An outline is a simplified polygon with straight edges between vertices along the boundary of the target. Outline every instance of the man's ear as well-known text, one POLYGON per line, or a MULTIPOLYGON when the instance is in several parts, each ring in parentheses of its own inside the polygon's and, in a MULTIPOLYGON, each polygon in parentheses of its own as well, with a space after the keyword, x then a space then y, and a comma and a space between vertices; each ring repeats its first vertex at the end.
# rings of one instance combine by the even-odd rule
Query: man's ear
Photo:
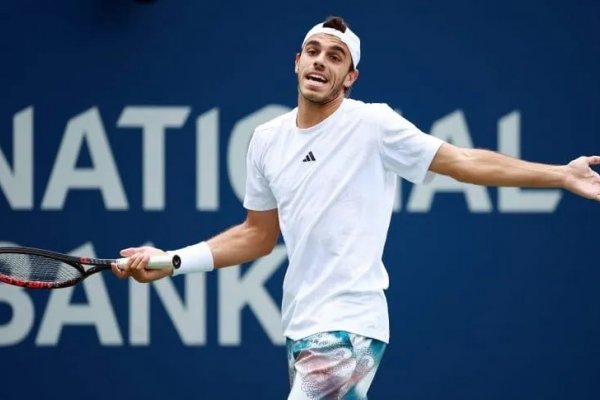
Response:
POLYGON ((344 81, 344 85, 346 88, 350 88, 358 78, 359 74, 359 70, 355 69, 354 70, 348 73, 344 81))
POLYGON ((294 66, 294 71, 297 75, 298 71, 298 64, 300 56, 300 55, 298 52, 295 57, 294 66))

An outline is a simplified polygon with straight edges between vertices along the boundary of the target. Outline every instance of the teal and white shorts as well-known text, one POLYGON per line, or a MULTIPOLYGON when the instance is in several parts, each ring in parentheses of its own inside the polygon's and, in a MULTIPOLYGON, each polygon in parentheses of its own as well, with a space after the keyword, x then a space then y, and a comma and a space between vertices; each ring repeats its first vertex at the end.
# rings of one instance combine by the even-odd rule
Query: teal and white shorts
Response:
POLYGON ((289 376, 291 388, 288 400, 338 399, 357 400, 367 399, 367 393, 379 365, 386 346, 384 342, 343 331, 318 333, 297 341, 287 339, 287 351, 289 376))

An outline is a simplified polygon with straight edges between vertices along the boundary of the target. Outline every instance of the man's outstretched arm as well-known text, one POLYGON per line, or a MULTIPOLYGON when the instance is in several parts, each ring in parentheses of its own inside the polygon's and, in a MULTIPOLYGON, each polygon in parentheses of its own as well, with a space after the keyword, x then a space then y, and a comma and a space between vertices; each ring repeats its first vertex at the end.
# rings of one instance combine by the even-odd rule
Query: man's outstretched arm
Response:
POLYGON ((600 175, 592 170, 590 166, 600 164, 600 156, 580 157, 565 165, 552 165, 529 162, 506 156, 496 152, 478 149, 461 148, 445 142, 439 149, 430 166, 432 172, 447 175, 459 181, 481 185, 492 186, 533 187, 562 188, 584 197, 595 200, 600 202, 600 175))
MULTIPOLYGON (((215 268, 223 267, 240 264, 260 257, 269 254, 276 245, 280 230, 277 209, 265 211, 248 211, 245 221, 215 236, 207 241, 211 253, 215 268)), ((113 271, 118 277, 123 278, 131 276, 139 282, 150 282, 171 275, 172 270, 152 270, 146 269, 150 255, 166 254, 163 250, 147 246, 134 248, 128 248, 121 251, 121 255, 130 259, 126 268, 121 270, 113 266, 113 271)))

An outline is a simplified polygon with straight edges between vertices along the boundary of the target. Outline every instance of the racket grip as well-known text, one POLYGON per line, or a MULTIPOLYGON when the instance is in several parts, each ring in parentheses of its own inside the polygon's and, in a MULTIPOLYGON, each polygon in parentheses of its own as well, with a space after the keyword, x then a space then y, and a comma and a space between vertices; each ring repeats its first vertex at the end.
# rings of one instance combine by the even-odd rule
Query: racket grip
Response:
MULTIPOLYGON (((154 256, 151 256, 148 263, 147 269, 178 269, 181 264, 181 258, 177 255, 158 255, 154 256)), ((123 270, 128 261, 128 258, 121 258, 117 260, 117 266, 123 270)))
POLYGON ((178 269, 181 264, 181 258, 177 255, 162 255, 158 256, 151 256, 148 265, 147 269, 170 269, 168 268, 178 269))

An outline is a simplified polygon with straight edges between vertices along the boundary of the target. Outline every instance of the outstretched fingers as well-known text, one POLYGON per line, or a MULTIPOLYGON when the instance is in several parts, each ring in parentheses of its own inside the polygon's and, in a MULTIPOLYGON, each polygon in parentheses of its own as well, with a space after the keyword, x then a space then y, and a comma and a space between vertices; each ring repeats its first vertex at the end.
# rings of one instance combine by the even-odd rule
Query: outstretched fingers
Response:
POLYGON ((588 165, 599 165, 600 163, 600 156, 588 156, 586 158, 588 165))
MULTIPOLYGON (((592 199, 600 202, 600 174, 594 171, 590 168, 592 184, 594 185, 594 189, 595 193, 593 194, 592 199)), ((600 165, 600 156, 591 156, 586 158, 589 166, 596 165, 600 165)))

